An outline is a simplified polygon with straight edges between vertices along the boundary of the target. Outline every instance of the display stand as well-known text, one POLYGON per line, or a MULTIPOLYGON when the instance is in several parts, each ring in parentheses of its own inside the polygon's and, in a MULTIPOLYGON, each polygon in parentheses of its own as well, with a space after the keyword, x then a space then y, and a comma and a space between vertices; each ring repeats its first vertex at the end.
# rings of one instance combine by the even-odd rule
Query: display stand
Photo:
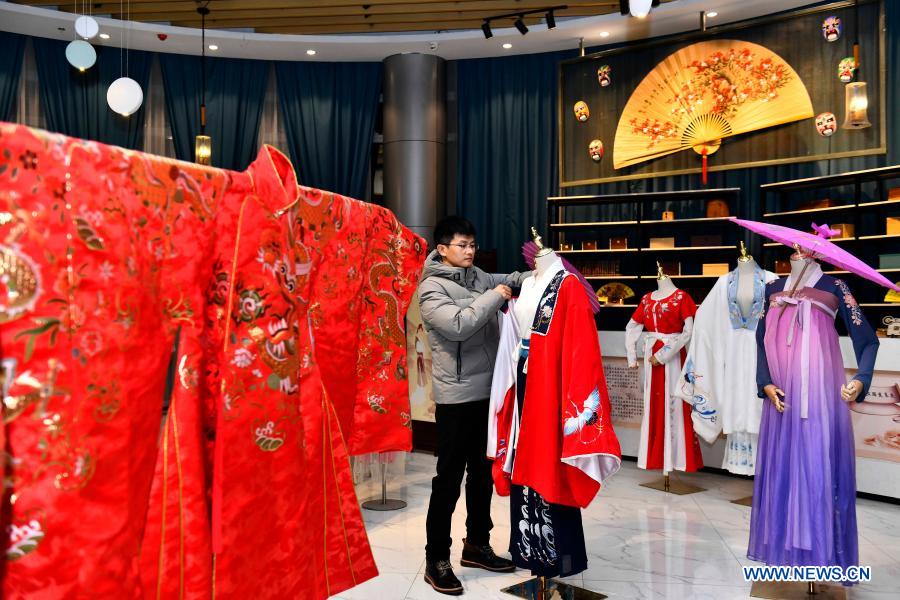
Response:
POLYGON ((536 577, 503 589, 501 591, 516 597, 531 600, 603 600, 608 596, 545 577, 536 577))
POLYGON ((651 482, 640 484, 643 487, 654 489, 677 495, 686 495, 704 491, 707 489, 677 480, 670 480, 670 476, 666 474, 663 479, 651 482))
POLYGON ((776 600, 847 600, 847 587, 837 584, 827 584, 808 582, 767 582, 757 581, 752 584, 750 595, 753 598, 759 598, 776 600))
POLYGON ((377 511, 389 511, 398 510, 406 507, 408 503, 399 499, 388 499, 386 492, 386 465, 383 461, 381 464, 381 484, 382 490, 380 498, 368 500, 362 503, 362 508, 377 511))

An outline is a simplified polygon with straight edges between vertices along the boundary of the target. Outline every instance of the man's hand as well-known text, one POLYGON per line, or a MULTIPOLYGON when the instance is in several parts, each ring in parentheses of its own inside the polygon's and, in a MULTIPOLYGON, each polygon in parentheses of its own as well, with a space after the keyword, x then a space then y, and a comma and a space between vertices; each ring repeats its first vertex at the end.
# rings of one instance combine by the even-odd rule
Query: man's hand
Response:
POLYGON ((506 301, 512 298, 512 291, 510 287, 503 284, 495 286, 494 291, 498 292, 506 301))
POLYGON ((841 393, 842 399, 846 402, 850 402, 855 401, 862 391, 863 389, 863 385, 859 380, 853 379, 848 384, 841 386, 841 393))
POLYGON ((783 401, 779 397, 783 398, 785 395, 782 390, 773 384, 767 384, 763 390, 778 412, 783 413, 785 409, 783 401))

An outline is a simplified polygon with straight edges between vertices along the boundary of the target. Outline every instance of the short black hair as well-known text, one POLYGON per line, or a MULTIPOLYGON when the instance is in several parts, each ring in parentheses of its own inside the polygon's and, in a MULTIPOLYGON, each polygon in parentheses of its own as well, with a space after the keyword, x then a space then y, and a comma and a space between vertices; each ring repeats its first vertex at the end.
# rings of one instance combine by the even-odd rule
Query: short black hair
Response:
POLYGON ((434 231, 434 239, 435 245, 440 244, 449 245, 456 235, 475 237, 476 233, 474 225, 467 219, 454 215, 445 217, 436 224, 434 231))

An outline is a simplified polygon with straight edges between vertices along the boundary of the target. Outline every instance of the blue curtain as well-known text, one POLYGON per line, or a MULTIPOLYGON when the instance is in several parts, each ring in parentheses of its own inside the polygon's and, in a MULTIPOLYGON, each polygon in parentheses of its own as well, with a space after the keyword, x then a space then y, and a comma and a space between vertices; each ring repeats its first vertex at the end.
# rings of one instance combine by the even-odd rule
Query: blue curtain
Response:
MULTIPOLYGON (((269 67, 268 61, 218 58, 207 58, 205 99, 207 110, 206 132, 212 139, 212 166, 235 170, 244 170, 253 160, 258 152, 257 141, 269 67)), ((166 107, 177 158, 187 161, 194 161, 195 136, 200 133, 201 57, 160 53, 159 58, 165 91, 166 107)))
POLYGON ((143 143, 144 125, 144 107, 128 117, 124 117, 112 111, 107 104, 106 95, 109 85, 125 73, 123 61, 127 61, 127 75, 136 81, 146 93, 148 87, 151 58, 149 53, 133 50, 123 53, 117 48, 96 46, 97 58, 96 64, 82 73, 70 65, 65 58, 65 49, 68 42, 34 37, 33 41, 38 74, 41 106, 45 116, 48 129, 71 136, 88 139, 132 149, 141 149, 143 143))
POLYGON ((26 37, 16 34, 0 32, 0 48, 4 48, 0 55, 0 120, 12 121, 15 117, 19 78, 21 70, 26 37))
POLYGON ((276 62, 278 94, 290 152, 300 183, 360 199, 365 199, 375 124, 382 84, 382 68, 380 63, 338 63, 276 62))
POLYGON ((557 124, 557 65, 562 60, 578 56, 575 51, 458 61, 458 125, 459 131, 456 211, 475 224, 481 245, 498 249, 498 270, 507 272, 521 266, 520 248, 533 225, 544 232, 547 222, 546 197, 557 194, 558 179, 557 124))

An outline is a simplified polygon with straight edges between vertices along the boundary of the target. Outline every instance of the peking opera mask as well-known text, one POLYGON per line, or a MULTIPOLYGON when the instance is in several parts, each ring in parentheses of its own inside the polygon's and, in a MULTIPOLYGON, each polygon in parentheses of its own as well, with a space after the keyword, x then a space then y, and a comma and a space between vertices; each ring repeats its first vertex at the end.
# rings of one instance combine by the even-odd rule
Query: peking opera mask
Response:
POLYGON ((830 112, 825 112, 818 115, 815 122, 817 132, 824 137, 829 137, 835 133, 836 129, 836 118, 834 114, 830 112))
POLYGON ((579 101, 575 103, 573 110, 577 120, 581 122, 587 121, 590 115, 590 112, 587 104, 583 101, 579 101))
POLYGON ((595 139, 590 142, 588 150, 591 158, 595 162, 600 162, 604 154, 604 150, 603 143, 599 139, 595 139))
POLYGON ((842 83, 848 83, 853 80, 857 66, 854 57, 848 57, 841 60, 838 67, 838 77, 842 83))
POLYGON ((822 33, 827 42, 835 42, 841 37, 842 29, 842 22, 839 17, 832 15, 825 19, 822 24, 822 33))
POLYGON ((611 67, 608 65, 603 65, 598 68, 597 74, 600 87, 608 87, 611 83, 611 67))

